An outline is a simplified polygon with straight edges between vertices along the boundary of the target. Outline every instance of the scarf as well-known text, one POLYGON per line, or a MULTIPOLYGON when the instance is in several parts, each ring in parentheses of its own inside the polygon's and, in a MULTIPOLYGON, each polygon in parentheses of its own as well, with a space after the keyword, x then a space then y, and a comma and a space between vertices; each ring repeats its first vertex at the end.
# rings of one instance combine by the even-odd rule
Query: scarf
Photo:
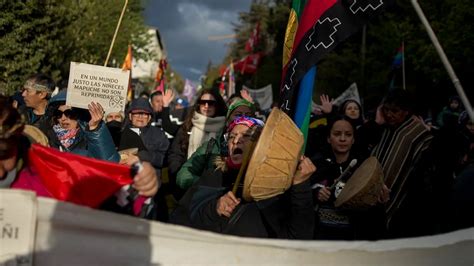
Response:
POLYGON ((192 120, 193 127, 192 127, 189 138, 189 143, 188 147, 187 158, 191 156, 203 142, 207 141, 211 138, 216 136, 219 131, 224 127, 225 120, 225 116, 215 117, 207 117, 195 111, 192 120))
POLYGON ((53 129, 56 135, 62 146, 66 147, 64 148, 68 148, 77 141, 76 140, 76 139, 79 128, 74 129, 70 130, 64 129, 58 124, 53 126, 53 129))

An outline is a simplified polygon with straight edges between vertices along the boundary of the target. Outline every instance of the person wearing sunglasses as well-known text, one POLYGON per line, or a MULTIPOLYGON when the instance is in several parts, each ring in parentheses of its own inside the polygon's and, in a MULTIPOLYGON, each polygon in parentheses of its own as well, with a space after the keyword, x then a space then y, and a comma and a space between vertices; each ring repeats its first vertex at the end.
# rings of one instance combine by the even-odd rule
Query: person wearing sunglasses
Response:
POLYGON ((227 108, 224 100, 218 91, 210 89, 203 89, 197 96, 196 104, 190 110, 183 124, 176 135, 168 154, 170 182, 174 182, 176 178, 177 173, 181 167, 202 144, 207 141, 218 136, 224 127, 227 108))
POLYGON ((60 150, 98 159, 117 162, 121 159, 116 149, 113 140, 103 120, 104 113, 104 109, 99 103, 91 102, 88 107, 88 113, 86 110, 75 108, 65 105, 66 95, 65 89, 51 99, 49 105, 49 109, 52 114, 50 122, 50 126, 47 132, 48 139, 51 146, 60 150))
MULTIPOLYGON (((49 191, 47 186, 37 172, 37 168, 32 167, 31 161, 28 156, 32 144, 37 143, 42 145, 35 136, 31 135, 26 128, 24 116, 20 115, 7 97, 0 95, 0 188, 7 188, 27 190, 36 192, 37 196, 55 198, 54 194, 49 191)), ((157 193, 158 189, 157 176, 151 164, 147 162, 142 162, 142 169, 133 175, 133 186, 142 197, 152 197, 157 193)), ((137 216, 131 206, 135 209, 145 205, 139 202, 128 204, 124 206, 116 204, 117 200, 116 196, 111 196, 99 209, 137 216)), ((65 175, 72 174, 69 170, 58 165, 57 172, 59 176, 50 178, 67 178, 65 175)), ((61 108, 61 116, 64 118, 66 114, 72 116, 71 109, 65 109, 61 108)), ((88 189, 83 185, 74 192, 77 193, 83 192, 88 189)), ((150 214, 144 218, 152 218, 154 214, 150 214)), ((75 172, 74 175, 82 175, 75 172)), ((89 189, 95 190, 94 186, 89 189)), ((60 112, 55 113, 59 116, 60 112)), ((105 141, 103 144, 108 145, 105 141)))

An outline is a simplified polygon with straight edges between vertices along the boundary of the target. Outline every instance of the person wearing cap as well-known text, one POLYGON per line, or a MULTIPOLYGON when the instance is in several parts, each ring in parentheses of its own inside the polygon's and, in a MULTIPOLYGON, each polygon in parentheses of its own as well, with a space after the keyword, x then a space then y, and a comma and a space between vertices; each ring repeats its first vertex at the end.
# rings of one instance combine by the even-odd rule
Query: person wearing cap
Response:
POLYGON ((26 116, 26 123, 34 126, 40 128, 45 134, 49 126, 49 118, 46 111, 48 106, 48 102, 55 87, 54 81, 48 76, 43 74, 36 74, 29 77, 23 86, 22 92, 22 96, 24 100, 25 105, 19 108, 19 112, 26 116))
POLYGON ((245 151, 251 147, 251 143, 257 138, 263 126, 263 121, 245 116, 240 116, 231 122, 226 130, 228 154, 224 156, 220 155, 212 158, 213 165, 206 169, 199 180, 186 193, 180 201, 178 207, 172 215, 172 222, 197 228, 227 234, 251 237, 297 239, 311 239, 313 235, 314 219, 313 214, 313 203, 309 178, 316 168, 308 158, 302 157, 297 171, 293 177, 291 187, 283 194, 255 202, 242 200, 243 178, 241 179, 236 192, 232 191, 237 176, 243 163, 245 151))
MULTIPOLYGON (((37 139, 27 133, 24 119, 12 105, 9 101, 7 97, 0 96, 0 188, 10 188, 34 191, 38 196, 54 198, 53 194, 46 187, 39 176, 35 168, 32 167, 27 159, 28 152, 32 143, 36 143, 37 139)), ((151 197, 157 193, 158 189, 158 184, 156 181, 156 175, 150 163, 143 162, 143 169, 133 176, 133 186, 139 193, 142 197, 151 197)), ((63 177, 68 173, 68 169, 58 169, 58 173, 63 177)), ((95 190, 92 186, 90 189, 95 190)), ((117 200, 113 199, 114 203, 117 200)))
POLYGON ((128 112, 128 127, 127 125, 122 133, 119 148, 119 150, 123 150, 133 148, 139 148, 138 157, 143 160, 148 161, 155 167, 158 173, 162 167, 167 150, 169 146, 169 142, 164 133, 161 129, 154 127, 150 125, 152 117, 153 110, 147 98, 138 98, 131 102, 128 112))
MULTIPOLYGON (((128 121, 122 133, 120 140, 119 151, 137 148, 138 152, 136 155, 128 154, 128 164, 138 160, 150 162, 154 168, 161 187, 160 173, 164 163, 164 159, 169 146, 169 142, 164 132, 158 127, 151 126, 151 123, 153 110, 148 100, 144 98, 139 98, 132 101, 127 114, 128 121)), ((168 221, 168 208, 164 196, 164 192, 160 189, 154 198, 157 208, 157 219, 161 221, 168 221)))

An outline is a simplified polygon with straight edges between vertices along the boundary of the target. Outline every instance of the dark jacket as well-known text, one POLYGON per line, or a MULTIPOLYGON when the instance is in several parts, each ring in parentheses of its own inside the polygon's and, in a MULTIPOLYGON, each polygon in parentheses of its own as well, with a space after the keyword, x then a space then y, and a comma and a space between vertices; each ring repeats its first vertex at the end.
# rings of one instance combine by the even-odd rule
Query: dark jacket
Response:
POLYGON ((34 108, 27 107, 25 105, 21 106, 20 106, 18 110, 20 114, 24 115, 26 119, 26 124, 34 126, 38 128, 44 133, 46 134, 48 131, 50 123, 50 118, 48 110, 48 108, 46 108, 45 114, 44 114, 40 116, 34 114, 33 109, 34 108))
POLYGON ((137 134, 130 129, 130 127, 124 129, 122 134, 120 143, 119 150, 122 150, 130 148, 139 148, 139 153, 138 157, 142 160, 149 161, 153 166, 157 170, 163 168, 163 163, 167 150, 169 146, 169 142, 164 133, 160 128, 154 127, 149 125, 143 128, 140 128, 140 135, 137 134), (142 153, 143 144, 148 152, 148 156, 146 153, 142 153), (141 141, 138 140, 141 138, 141 141))
POLYGON ((314 220, 310 184, 309 180, 300 184, 293 186, 284 194, 256 202, 241 202, 233 212, 230 218, 222 217, 217 214, 216 208, 218 199, 230 190, 232 183, 228 181, 235 179, 236 171, 225 173, 219 170, 207 169, 203 175, 195 185, 191 187, 181 200, 178 207, 173 214, 171 221, 178 224, 187 225, 196 228, 227 234, 252 237, 294 239, 311 239, 313 235, 314 220))

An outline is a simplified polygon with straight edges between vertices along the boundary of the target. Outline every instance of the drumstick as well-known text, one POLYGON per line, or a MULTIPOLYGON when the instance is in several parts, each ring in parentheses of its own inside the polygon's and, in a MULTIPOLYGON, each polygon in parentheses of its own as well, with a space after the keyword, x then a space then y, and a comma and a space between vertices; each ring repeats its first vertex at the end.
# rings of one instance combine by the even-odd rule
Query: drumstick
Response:
POLYGON ((333 190, 338 182, 344 178, 346 178, 350 173, 350 172, 352 169, 357 163, 357 159, 353 159, 348 166, 334 182, 329 188, 329 190, 333 190))
POLYGON ((251 140, 251 142, 248 148, 244 151, 242 164, 239 170, 239 172, 236 178, 233 189, 232 190, 233 194, 236 195, 239 184, 243 174, 245 171, 248 164, 249 163, 252 152, 253 151, 257 141, 251 140))

